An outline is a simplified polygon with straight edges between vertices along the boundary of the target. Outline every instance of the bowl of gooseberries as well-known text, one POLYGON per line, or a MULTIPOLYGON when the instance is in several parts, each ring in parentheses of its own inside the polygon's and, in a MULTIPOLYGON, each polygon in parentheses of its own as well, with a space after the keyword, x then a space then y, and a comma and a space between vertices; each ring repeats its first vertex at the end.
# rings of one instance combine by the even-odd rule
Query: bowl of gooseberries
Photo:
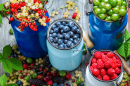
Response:
POLYGON ((93 13, 100 19, 107 22, 112 22, 117 21, 121 19, 123 19, 127 12, 127 2, 124 0, 94 0, 93 5, 93 13))

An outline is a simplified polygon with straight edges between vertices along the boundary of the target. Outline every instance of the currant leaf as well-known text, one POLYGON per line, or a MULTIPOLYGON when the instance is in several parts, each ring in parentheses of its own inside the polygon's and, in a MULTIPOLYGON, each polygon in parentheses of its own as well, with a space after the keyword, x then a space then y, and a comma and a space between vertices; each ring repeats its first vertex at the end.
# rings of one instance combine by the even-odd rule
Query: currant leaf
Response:
POLYGON ((8 59, 4 59, 2 63, 3 69, 7 72, 11 74, 12 74, 12 64, 8 59))
POLYGON ((4 47, 3 50, 3 58, 8 58, 11 54, 12 50, 10 45, 8 45, 4 47))
POLYGON ((4 73, 0 78, 0 86, 5 86, 7 79, 6 75, 4 73))

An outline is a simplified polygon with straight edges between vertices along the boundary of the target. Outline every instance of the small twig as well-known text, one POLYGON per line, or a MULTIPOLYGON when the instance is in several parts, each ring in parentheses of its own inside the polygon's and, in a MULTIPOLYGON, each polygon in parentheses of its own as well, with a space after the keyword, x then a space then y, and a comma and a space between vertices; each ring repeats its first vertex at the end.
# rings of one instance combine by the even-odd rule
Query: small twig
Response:
POLYGON ((10 21, 10 20, 4 13, 2 8, 2 13, 4 16, 5 17, 10 21))

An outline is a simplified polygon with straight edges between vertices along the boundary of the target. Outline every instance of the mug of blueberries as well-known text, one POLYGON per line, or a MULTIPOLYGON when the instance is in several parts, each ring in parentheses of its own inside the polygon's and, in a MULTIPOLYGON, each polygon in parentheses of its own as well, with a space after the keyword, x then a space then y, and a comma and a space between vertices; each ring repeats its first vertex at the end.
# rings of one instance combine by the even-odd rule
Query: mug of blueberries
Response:
POLYGON ((76 22, 71 19, 59 19, 55 21, 49 26, 47 33, 47 45, 49 58, 52 65, 56 68, 60 70, 66 70, 70 71, 75 69, 80 65, 82 58, 82 53, 83 52, 79 51, 83 49, 83 33, 81 27, 76 22), (76 52, 73 51, 76 50, 80 50, 76 52))

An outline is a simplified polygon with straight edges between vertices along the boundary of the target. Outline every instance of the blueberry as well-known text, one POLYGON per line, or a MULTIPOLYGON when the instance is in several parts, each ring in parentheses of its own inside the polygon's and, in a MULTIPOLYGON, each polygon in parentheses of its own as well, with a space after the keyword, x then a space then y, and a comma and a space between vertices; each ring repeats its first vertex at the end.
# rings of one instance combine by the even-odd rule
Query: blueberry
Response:
POLYGON ((62 83, 60 83, 59 86, 64 86, 64 84, 62 83))
POLYGON ((58 41, 58 37, 55 37, 54 40, 55 43, 59 42, 58 41))
POLYGON ((68 48, 66 43, 65 45, 64 43, 64 48, 67 49, 68 48))
POLYGON ((76 39, 78 38, 77 35, 74 35, 73 38, 76 39))
POLYGON ((52 30, 50 30, 51 35, 54 31, 52 30))
POLYGON ((79 39, 79 34, 75 34, 76 35, 79 39))
POLYGON ((63 43, 59 45, 60 50, 61 49, 64 49, 64 44, 63 43))
POLYGON ((77 34, 80 34, 80 29, 77 29, 77 34))
POLYGON ((73 27, 74 26, 74 22, 72 21, 68 23, 69 28, 70 27, 73 27))
POLYGON ((53 37, 49 37, 49 39, 52 43, 53 41, 53 37))
POLYGON ((77 26, 73 26, 75 27, 72 27, 72 31, 75 32, 77 31, 77 26))
POLYGON ((78 42, 80 39, 81 38, 77 38, 78 42))
POLYGON ((84 83, 81 83, 80 86, 84 86, 84 83))
POLYGON ((19 80, 15 83, 18 85, 22 84, 23 83, 19 80))
POLYGON ((54 31, 54 33, 57 33, 59 30, 59 28, 55 28, 54 31))
POLYGON ((63 42, 63 40, 62 39, 58 39, 58 44, 62 44, 63 42))
POLYGON ((66 34, 67 33, 63 33, 63 38, 65 38, 66 34))
POLYGON ((57 86, 57 83, 53 83, 53 86, 57 86))
POLYGON ((63 29, 64 32, 67 32, 71 29, 67 26, 65 26, 63 29))
POLYGON ((61 22, 56 22, 56 25, 59 26, 61 25, 61 22))
POLYGON ((53 37, 53 34, 49 34, 49 37, 53 37))
POLYGON ((64 40, 65 45, 68 41, 69 40, 64 40))
POLYGON ((75 44, 79 43, 78 42, 75 38, 74 43, 75 44))
POLYGON ((52 43, 54 46, 58 48, 58 43, 52 43))
POLYGON ((66 25, 66 21, 65 23, 63 20, 62 25, 66 25))
POLYGON ((64 28, 64 25, 60 25, 59 28, 62 29, 64 28))
POLYGON ((68 34, 66 34, 65 37, 65 39, 68 39, 66 40, 70 39, 70 35, 68 34))
POLYGON ((58 33, 58 38, 61 39, 63 39, 63 35, 59 34, 58 33))
POLYGON ((57 33, 53 33, 53 37, 57 37, 57 33))
POLYGON ((74 43, 71 43, 70 47, 72 48, 74 45, 74 43))
POLYGON ((56 28, 56 25, 52 25, 51 29, 52 27, 52 29, 56 28))
POLYGON ((69 33, 71 38, 72 36, 73 38, 74 33, 71 31, 69 33))
POLYGON ((72 42, 70 41, 68 41, 67 44, 68 47, 70 47, 72 42))
POLYGON ((73 38, 68 39, 72 42, 73 42, 73 38))
POLYGON ((65 31, 61 30, 59 31, 62 33, 65 31))

